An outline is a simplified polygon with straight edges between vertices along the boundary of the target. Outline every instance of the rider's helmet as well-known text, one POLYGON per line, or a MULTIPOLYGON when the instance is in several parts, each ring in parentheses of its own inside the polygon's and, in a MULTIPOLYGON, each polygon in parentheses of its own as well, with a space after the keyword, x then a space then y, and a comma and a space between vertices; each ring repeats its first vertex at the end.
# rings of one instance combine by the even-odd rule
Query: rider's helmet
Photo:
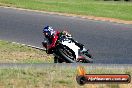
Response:
POLYGON ((46 26, 45 28, 44 26, 43 32, 45 36, 45 37, 49 37, 53 35, 54 31, 52 27, 50 26, 46 26))

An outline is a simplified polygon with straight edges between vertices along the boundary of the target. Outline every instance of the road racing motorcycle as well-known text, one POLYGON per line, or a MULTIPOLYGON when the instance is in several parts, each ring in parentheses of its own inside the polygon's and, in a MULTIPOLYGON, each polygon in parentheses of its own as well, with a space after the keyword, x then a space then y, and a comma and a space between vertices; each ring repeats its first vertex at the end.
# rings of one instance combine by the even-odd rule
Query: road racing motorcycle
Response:
MULTIPOLYGON (((53 52, 54 58, 54 63, 64 63, 62 62, 71 63, 75 63, 79 62, 84 63, 91 63, 93 62, 93 58, 91 54, 90 54, 88 49, 87 51, 84 47, 84 45, 80 45, 83 47, 83 50, 78 46, 76 44, 72 39, 72 38, 61 36, 59 36, 58 40, 57 40, 55 45, 56 45, 52 52, 53 52)), ((45 46, 47 45, 46 43, 45 46)))

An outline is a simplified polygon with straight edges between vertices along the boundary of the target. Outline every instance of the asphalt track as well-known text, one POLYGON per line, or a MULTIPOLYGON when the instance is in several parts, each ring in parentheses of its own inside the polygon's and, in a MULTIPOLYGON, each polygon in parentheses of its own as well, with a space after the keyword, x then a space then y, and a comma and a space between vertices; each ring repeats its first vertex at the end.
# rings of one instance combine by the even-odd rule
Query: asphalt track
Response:
POLYGON ((89 49, 92 54, 94 58, 94 63, 103 64, 132 64, 132 25, 123 24, 107 22, 90 20, 84 19, 77 17, 70 17, 55 15, 45 13, 28 11, 21 11, 13 9, 6 8, 0 7, 0 40, 5 40, 13 42, 17 42, 21 43, 28 44, 39 47, 43 47, 41 45, 41 41, 43 41, 43 39, 42 30, 44 26, 49 25, 53 26, 56 30, 68 30, 72 34, 75 39, 85 45, 85 47, 89 49))

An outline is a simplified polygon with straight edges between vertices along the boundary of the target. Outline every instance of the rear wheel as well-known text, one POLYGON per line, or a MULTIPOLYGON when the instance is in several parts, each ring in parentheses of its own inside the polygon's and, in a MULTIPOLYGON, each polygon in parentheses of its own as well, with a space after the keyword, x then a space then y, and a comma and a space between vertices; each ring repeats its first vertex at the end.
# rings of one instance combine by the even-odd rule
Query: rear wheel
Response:
POLYGON ((55 56, 54 59, 54 63, 63 63, 64 61, 62 59, 55 56))
POLYGON ((54 59, 54 63, 58 63, 58 59, 55 55, 54 59))

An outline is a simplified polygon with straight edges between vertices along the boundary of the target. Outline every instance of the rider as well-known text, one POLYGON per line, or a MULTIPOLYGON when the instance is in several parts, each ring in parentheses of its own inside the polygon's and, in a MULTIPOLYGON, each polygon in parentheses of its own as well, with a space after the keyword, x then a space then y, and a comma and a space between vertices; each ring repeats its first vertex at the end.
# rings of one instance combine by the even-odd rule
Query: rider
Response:
POLYGON ((46 38, 44 42, 42 42, 43 45, 46 49, 46 53, 51 54, 52 54, 55 47, 55 44, 59 36, 59 35, 63 35, 69 37, 76 45, 80 47, 81 50, 85 49, 82 47, 85 46, 81 44, 74 40, 70 34, 66 31, 58 32, 60 31, 54 31, 52 27, 50 26, 46 26, 45 28, 44 26, 43 33, 45 37, 46 38), (48 45, 45 43, 50 43, 48 45))
POLYGON ((45 37, 45 41, 43 43, 42 41, 42 45, 46 48, 46 53, 50 54, 51 52, 51 54, 54 52, 52 52, 55 46, 55 44, 58 38, 58 36, 60 32, 56 31, 55 32, 51 26, 46 26, 45 28, 44 26, 43 33, 45 37))

